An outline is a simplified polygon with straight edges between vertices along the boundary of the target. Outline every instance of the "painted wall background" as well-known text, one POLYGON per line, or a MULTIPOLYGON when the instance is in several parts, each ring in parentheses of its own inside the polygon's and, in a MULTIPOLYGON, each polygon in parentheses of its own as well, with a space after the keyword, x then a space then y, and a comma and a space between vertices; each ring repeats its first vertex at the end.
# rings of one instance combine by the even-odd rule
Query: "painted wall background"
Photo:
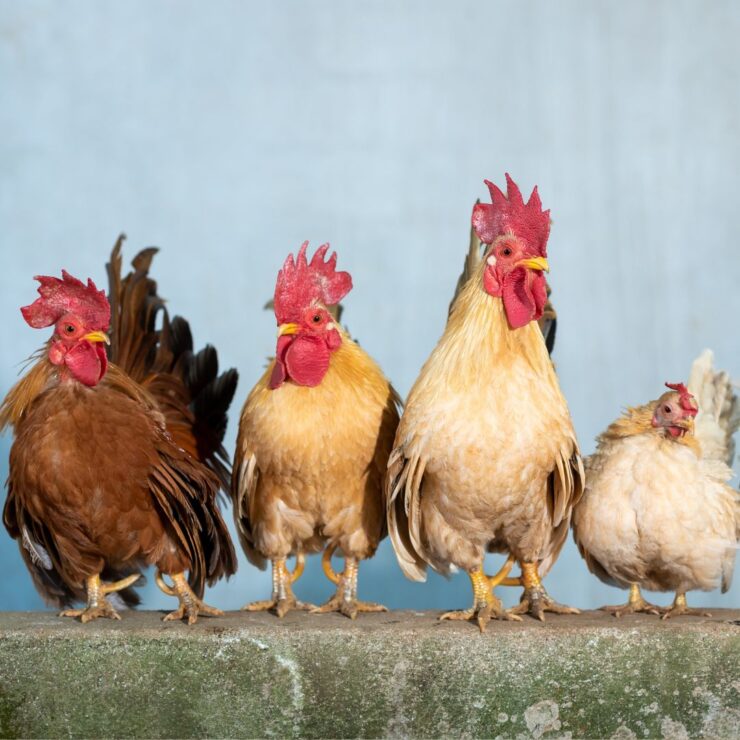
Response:
MULTIPOLYGON (((728 2, 441 2, 148 2, 108 3, 1 0, 0 5, 0 314, 0 394, 8 391, 24 359, 47 337, 26 327, 17 310, 36 296, 32 275, 67 270, 105 283, 104 264, 119 231, 129 234, 127 256, 150 243, 163 247, 154 269, 172 310, 188 316, 198 343, 215 343, 224 366, 238 366, 242 379, 235 402, 238 409, 275 345, 274 319, 262 310, 284 257, 304 240, 332 242, 357 286, 346 302, 346 322, 405 395, 441 332, 467 243, 470 210, 475 198, 485 196, 484 176, 500 182, 508 170, 527 192, 536 182, 554 221, 550 243, 553 294, 560 320, 555 360, 585 453, 623 405, 655 398, 665 381, 687 377, 691 361, 705 346, 714 348, 718 364, 740 377, 736 320, 740 307, 738 174, 740 167, 740 5, 728 2)), ((377 556, 361 567, 360 596, 396 607, 446 607, 469 604, 467 578, 413 584, 402 578, 387 540, 377 556)), ((590 576, 571 542, 547 581, 555 598, 589 608, 623 598, 590 576)), ((41 607, 13 542, 1 532, 0 609, 28 609, 41 607)), ((270 577, 243 562, 237 578, 212 590, 209 601, 231 609, 268 594, 270 577)), ((326 599, 332 590, 313 559, 297 593, 311 602, 326 599)), ((740 582, 729 593, 694 596, 693 602, 739 606, 740 582)), ((169 604, 150 580, 144 599, 153 608, 169 604)), ((0 439, 0 475, 6 476, 10 437, 0 439)), ((233 449, 236 424, 231 423, 227 443, 233 449)))

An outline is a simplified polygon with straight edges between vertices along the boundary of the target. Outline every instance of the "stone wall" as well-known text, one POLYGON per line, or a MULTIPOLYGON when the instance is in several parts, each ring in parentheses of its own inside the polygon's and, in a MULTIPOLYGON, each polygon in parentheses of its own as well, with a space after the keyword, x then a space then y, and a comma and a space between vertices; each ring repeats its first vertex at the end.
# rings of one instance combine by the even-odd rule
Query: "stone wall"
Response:
POLYGON ((667 623, 648 616, 613 617, 593 612, 576 617, 551 616, 548 622, 492 623, 484 636, 472 624, 439 623, 433 613, 396 612, 361 616, 355 623, 335 615, 290 615, 281 621, 271 615, 231 613, 220 619, 202 619, 195 627, 162 623, 157 612, 125 612, 121 622, 100 621, 84 625, 46 613, 0 613, 0 737, 94 736, 199 737, 639 737, 740 737, 740 611, 717 610, 712 618, 681 618, 667 623))

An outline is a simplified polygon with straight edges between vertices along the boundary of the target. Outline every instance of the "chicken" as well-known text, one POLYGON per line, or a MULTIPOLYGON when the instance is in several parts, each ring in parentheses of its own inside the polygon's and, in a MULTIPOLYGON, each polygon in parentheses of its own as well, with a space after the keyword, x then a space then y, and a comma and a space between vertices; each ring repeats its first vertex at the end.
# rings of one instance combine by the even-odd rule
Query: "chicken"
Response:
POLYGON ((549 211, 543 211, 536 187, 525 205, 519 189, 507 174, 507 195, 487 181, 493 204, 476 204, 471 219, 478 238, 486 245, 484 260, 467 259, 468 271, 453 306, 443 335, 421 372, 408 397, 389 463, 386 488, 389 533, 402 571, 412 580, 424 580, 427 565, 444 574, 463 568, 471 578, 474 600, 472 609, 444 614, 441 619, 474 619, 482 632, 491 618, 516 619, 524 612, 544 620, 544 611, 569 612, 578 611, 557 604, 546 592, 540 581, 554 562, 567 536, 572 506, 582 493, 583 469, 575 433, 538 321, 543 317, 548 293, 543 272, 547 270, 546 247, 550 226, 549 211), (506 612, 492 589, 504 580, 515 559, 521 564, 524 591, 520 605, 506 612), (508 552, 510 557, 500 573, 490 578, 483 573, 485 551, 508 552))
POLYGON ((61 611, 84 622, 100 617, 120 619, 116 606, 137 604, 139 599, 130 587, 140 578, 140 569, 151 564, 157 567, 156 581, 165 593, 177 597, 179 608, 166 616, 167 620, 222 614, 202 601, 205 584, 234 573, 237 559, 215 498, 230 476, 228 456, 222 445, 228 408, 238 379, 235 370, 218 376, 216 352, 211 346, 194 355, 188 322, 176 316, 171 322, 148 271, 156 249, 143 250, 133 261, 134 272, 120 279, 122 236, 114 248, 109 269, 111 284, 110 300, 89 279, 87 285, 63 271, 61 277, 38 277, 40 298, 20 311, 32 328, 53 327, 53 335, 25 376, 10 391, 0 409, 0 427, 13 426, 14 434, 4 515, 5 528, 19 543, 20 551, 39 592, 49 603, 68 608, 76 601, 86 601, 86 607, 61 611), (105 349, 109 328, 112 334, 109 357, 105 349), (161 330, 154 328, 159 315, 163 318, 161 330))
POLYGON ((590 571, 608 585, 630 589, 627 604, 603 608, 617 615, 641 612, 660 614, 665 618, 683 614, 705 614, 687 606, 686 593, 694 589, 711 590, 721 585, 723 593, 730 587, 740 523, 740 500, 736 491, 726 484, 733 474, 728 465, 733 456, 732 434, 740 421, 740 405, 726 374, 713 372, 711 353, 705 353, 694 362, 690 384, 700 402, 681 384, 666 384, 670 390, 651 403, 628 410, 598 437, 597 451, 587 459, 587 483, 585 493, 573 516, 573 535, 590 571), (644 600, 640 589, 676 592, 673 606, 665 610, 644 600))
POLYGON ((338 323, 330 311, 353 287, 349 273, 336 271, 336 252, 325 262, 329 244, 322 245, 308 263, 306 241, 295 259, 290 254, 278 275, 273 306, 278 326, 277 355, 250 393, 242 411, 235 457, 232 491, 235 518, 240 540, 250 562, 264 569, 267 559, 272 563, 272 598, 245 606, 248 611, 273 609, 280 618, 292 609, 312 608, 296 599, 291 586, 302 570, 305 554, 317 552, 324 548, 323 563, 326 574, 338 587, 335 595, 315 612, 337 611, 354 619, 359 612, 385 610, 381 605, 364 603, 357 599, 358 562, 372 556, 386 531, 382 489, 383 479, 397 424, 399 398, 378 366, 338 323), (331 555, 338 548, 344 556, 344 571, 337 575, 331 567, 331 555), (285 560, 295 554, 297 562, 295 573, 288 570, 285 560))

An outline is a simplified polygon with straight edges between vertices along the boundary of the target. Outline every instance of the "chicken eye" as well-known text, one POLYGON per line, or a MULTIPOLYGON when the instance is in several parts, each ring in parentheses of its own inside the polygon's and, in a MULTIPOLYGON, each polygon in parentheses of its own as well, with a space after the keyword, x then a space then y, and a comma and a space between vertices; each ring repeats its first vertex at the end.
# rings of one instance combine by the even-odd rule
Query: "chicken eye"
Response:
POLYGON ((664 408, 664 412, 667 414, 671 414, 672 412, 672 410, 670 406, 669 405, 665 405, 664 408))
POLYGON ((316 314, 312 317, 312 321, 315 323, 319 323, 321 320, 321 316, 320 314, 316 314))
POLYGON ((65 332, 69 334, 75 333, 75 329, 74 325, 68 324, 65 327, 65 332))
POLYGON ((506 247, 502 250, 501 254, 504 256, 511 256, 512 252, 511 248, 507 247, 506 247))

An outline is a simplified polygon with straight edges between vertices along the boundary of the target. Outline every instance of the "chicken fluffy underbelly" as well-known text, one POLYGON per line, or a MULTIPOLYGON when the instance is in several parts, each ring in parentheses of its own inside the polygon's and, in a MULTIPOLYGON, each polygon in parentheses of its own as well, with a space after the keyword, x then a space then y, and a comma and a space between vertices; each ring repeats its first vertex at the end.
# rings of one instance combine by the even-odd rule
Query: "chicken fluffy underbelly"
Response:
POLYGON ((535 407, 517 402, 516 393, 508 395, 510 403, 500 396, 487 399, 466 395, 448 399, 447 408, 435 408, 436 418, 428 420, 428 426, 436 431, 428 437, 425 447, 426 466, 421 510, 427 512, 426 539, 435 550, 435 539, 447 536, 439 528, 437 514, 460 537, 482 548, 489 545, 510 551, 519 559, 536 560, 547 543, 552 529, 546 498, 546 482, 558 453, 557 439, 547 433, 556 423, 545 404, 535 407))

